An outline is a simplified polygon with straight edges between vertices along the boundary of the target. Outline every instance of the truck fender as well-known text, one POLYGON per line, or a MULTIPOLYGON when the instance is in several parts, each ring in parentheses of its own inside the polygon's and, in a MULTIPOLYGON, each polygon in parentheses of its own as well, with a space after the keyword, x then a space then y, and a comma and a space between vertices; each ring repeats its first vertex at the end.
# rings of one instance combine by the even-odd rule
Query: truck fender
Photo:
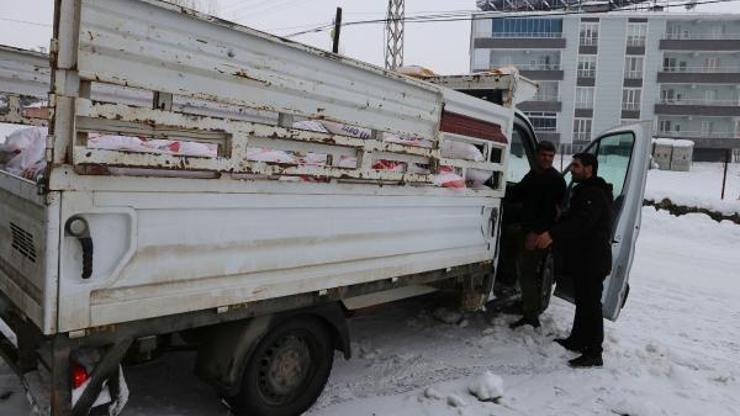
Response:
POLYGON ((212 328, 208 332, 207 341, 200 345, 196 362, 195 371, 197 376, 210 384, 227 397, 235 395, 239 391, 244 370, 254 349, 271 328, 292 317, 303 315, 313 316, 324 322, 331 331, 335 342, 335 349, 342 351, 345 359, 349 359, 351 354, 349 330, 344 311, 339 302, 320 305, 273 314, 263 315, 253 318, 221 324, 212 328))

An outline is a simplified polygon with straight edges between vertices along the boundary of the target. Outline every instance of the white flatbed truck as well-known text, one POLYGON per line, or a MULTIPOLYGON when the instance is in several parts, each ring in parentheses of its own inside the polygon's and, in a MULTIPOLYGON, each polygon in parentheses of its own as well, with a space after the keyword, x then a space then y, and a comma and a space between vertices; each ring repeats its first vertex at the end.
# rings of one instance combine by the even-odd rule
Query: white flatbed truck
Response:
MULTIPOLYGON (((5 98, 0 121, 48 127, 44 174, 29 180, 0 170, 0 314, 10 333, 0 337, 0 351, 25 382, 41 414, 87 415, 105 389, 113 399, 120 395, 120 362, 127 351, 157 344, 158 338, 177 333, 198 345, 197 374, 216 388, 238 414, 292 415, 304 411, 317 399, 330 373, 335 349, 351 356, 346 311, 429 292, 444 287, 456 290, 465 308, 476 309, 492 299, 500 231, 501 204, 515 164, 531 162, 536 138, 527 120, 516 112, 515 103, 533 96, 536 85, 514 73, 433 78, 424 82, 156 0, 57 0, 50 57, 6 47, 0 48, 0 92, 5 98), (101 134, 192 141, 216 146, 216 156, 203 157, 92 148, 87 140, 101 134), (450 189, 433 185, 443 165, 465 177, 469 168, 491 173, 486 187, 450 189), (248 160, 252 148, 327 155, 324 164, 287 164, 248 160), (296 120, 328 120, 370 130, 369 139, 293 128, 296 120), (446 140, 475 145, 484 158, 481 162, 443 157, 439 149, 446 140), (47 118, 22 108, 28 96, 49 100, 47 118), (431 141, 429 148, 383 140, 385 134, 431 141), (389 171, 372 168, 378 160, 399 162, 405 169, 389 171), (72 386, 84 360, 85 384, 72 386), (339 165, 343 157, 358 161, 354 166, 339 165), (426 167, 424 171, 411 171, 411 165, 426 167), (512 144, 522 151, 512 158, 512 144)), ((638 125, 617 129, 594 140, 592 150, 605 159, 614 159, 621 200, 615 231, 615 272, 605 287, 605 315, 615 320, 626 296, 627 278, 637 232, 648 154, 643 129, 638 125)))

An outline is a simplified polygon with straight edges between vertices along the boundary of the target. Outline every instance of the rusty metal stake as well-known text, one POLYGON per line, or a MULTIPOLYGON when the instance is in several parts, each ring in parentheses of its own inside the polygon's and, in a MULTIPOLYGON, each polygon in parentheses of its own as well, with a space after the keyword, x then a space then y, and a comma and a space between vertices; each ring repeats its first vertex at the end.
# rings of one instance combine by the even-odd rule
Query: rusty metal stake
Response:
POLYGON ((333 39, 333 46, 332 50, 334 54, 339 52, 339 46, 340 34, 342 22, 342 7, 337 7, 336 11, 336 15, 334 23, 335 24, 334 28, 333 39))

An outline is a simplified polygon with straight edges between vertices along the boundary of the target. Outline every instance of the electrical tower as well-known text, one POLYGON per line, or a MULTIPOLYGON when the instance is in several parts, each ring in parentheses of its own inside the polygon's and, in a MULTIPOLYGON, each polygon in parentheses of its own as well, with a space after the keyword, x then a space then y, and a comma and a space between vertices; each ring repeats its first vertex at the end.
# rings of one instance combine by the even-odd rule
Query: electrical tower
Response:
POLYGON ((386 37, 385 62, 386 69, 395 69, 403 65, 404 43, 404 32, 405 4, 405 0, 388 0, 388 8, 386 18, 385 39, 386 37))

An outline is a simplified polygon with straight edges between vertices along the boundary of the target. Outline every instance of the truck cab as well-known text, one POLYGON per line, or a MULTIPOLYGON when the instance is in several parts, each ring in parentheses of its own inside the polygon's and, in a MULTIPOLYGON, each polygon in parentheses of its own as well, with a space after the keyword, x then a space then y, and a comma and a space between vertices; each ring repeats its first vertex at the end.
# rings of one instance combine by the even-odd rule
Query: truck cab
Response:
MULTIPOLYGON (((611 320, 616 320, 629 294, 628 279, 641 222, 641 211, 650 156, 650 121, 615 127, 596 135, 583 151, 596 155, 599 162, 599 175, 612 185, 614 192, 614 226, 612 236, 612 272, 605 282, 602 298, 604 317, 611 320)), ((448 76, 428 78, 431 82, 451 88, 482 99, 504 105, 509 99, 514 104, 531 99, 538 87, 533 82, 514 75, 517 88, 512 96, 501 95, 504 90, 498 87, 503 74, 495 72, 462 76, 448 76)), ((534 127, 523 112, 515 110, 506 173, 506 185, 507 193, 535 166, 535 151, 538 141, 534 127)), ((557 285, 554 294, 570 302, 574 302, 572 277, 563 271, 560 259, 551 253, 540 269, 544 283, 541 298, 543 310, 548 306, 553 285, 557 285)), ((517 294, 516 281, 500 273, 504 262, 514 261, 499 249, 497 260, 496 290, 492 297, 505 303, 517 294)), ((521 207, 508 200, 505 195, 502 205, 501 229, 516 221, 521 207)), ((570 193, 574 184, 569 173, 570 155, 563 155, 567 161, 562 170, 567 186, 567 191, 560 208, 566 211, 570 193)), ((499 247, 503 246, 499 236, 499 247)))

